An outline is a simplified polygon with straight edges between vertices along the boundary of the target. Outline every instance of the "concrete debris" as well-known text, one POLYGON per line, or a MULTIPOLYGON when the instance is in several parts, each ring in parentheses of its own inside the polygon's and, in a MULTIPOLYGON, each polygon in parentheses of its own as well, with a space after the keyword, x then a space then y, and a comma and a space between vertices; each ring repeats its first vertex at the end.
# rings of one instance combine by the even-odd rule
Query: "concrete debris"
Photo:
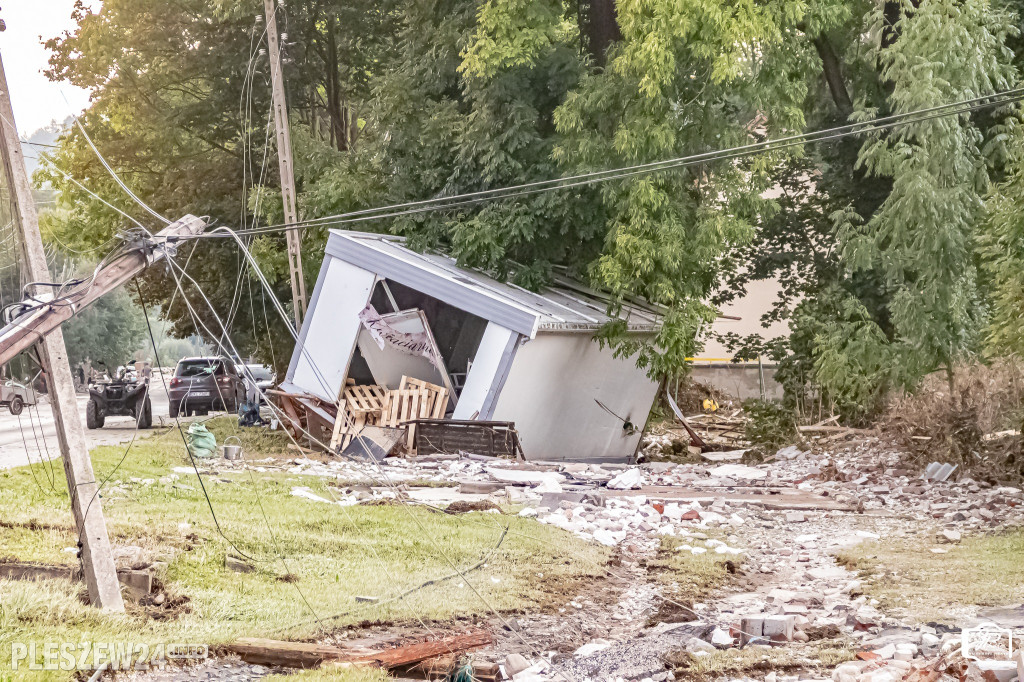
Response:
POLYGON ((1018 667, 1016 662, 1012 660, 978 660, 967 663, 966 682, 1010 682, 1018 678, 1018 667))
POLYGON ((765 479, 769 476, 767 469, 760 469, 748 466, 735 464, 725 464, 708 471, 712 477, 739 479, 737 480, 751 481, 765 479))
MULTIPOLYGON (((951 474, 944 480, 922 480, 920 472, 907 469, 900 455, 875 439, 831 449, 826 439, 812 451, 790 446, 757 465, 734 461, 652 462, 636 466, 497 461, 454 455, 387 459, 379 463, 334 460, 250 461, 248 466, 323 478, 335 497, 358 503, 399 496, 443 507, 452 502, 489 500, 508 512, 511 503, 522 516, 565 530, 588 542, 615 548, 616 572, 625 576, 612 596, 586 593, 574 596, 554 613, 517 615, 519 626, 531 642, 544 642, 544 658, 525 646, 519 632, 501 633, 494 648, 507 678, 522 682, 575 679, 669 682, 666 653, 673 650, 688 660, 725 648, 756 646, 814 647, 818 641, 834 639, 853 648, 859 658, 830 670, 778 671, 773 682, 795 682, 831 677, 833 682, 956 682, 962 672, 970 682, 1008 682, 1009 666, 974 666, 969 676, 967 661, 953 660, 961 644, 959 631, 919 624, 905 614, 893 615, 867 596, 859 576, 836 563, 835 554, 858 543, 920 541, 936 544, 922 550, 939 560, 964 538, 1024 522, 1024 491, 951 474), (668 545, 678 552, 731 563, 744 577, 705 602, 668 610, 664 584, 649 578, 648 562, 668 545)), ((967 614, 1024 629, 1024 610, 1013 608, 967 614)), ((332 502, 319 488, 297 485, 292 491, 297 504, 332 502)), ((242 470, 245 463, 220 460, 199 463, 217 479, 242 470)), ((110 482, 111 495, 142 482, 110 482)), ((176 485, 195 475, 182 466, 176 485)), ((737 676, 727 682, 752 682, 737 676)))
POLYGON ((580 647, 572 654, 576 657, 587 657, 604 650, 610 647, 612 643, 610 641, 602 639, 596 639, 580 647))
POLYGON ((607 483, 607 487, 614 490, 632 490, 641 488, 644 480, 642 472, 636 468, 631 468, 613 478, 607 483))
POLYGON ((529 668, 532 664, 522 655, 515 653, 507 655, 504 662, 504 672, 507 677, 513 677, 529 668))

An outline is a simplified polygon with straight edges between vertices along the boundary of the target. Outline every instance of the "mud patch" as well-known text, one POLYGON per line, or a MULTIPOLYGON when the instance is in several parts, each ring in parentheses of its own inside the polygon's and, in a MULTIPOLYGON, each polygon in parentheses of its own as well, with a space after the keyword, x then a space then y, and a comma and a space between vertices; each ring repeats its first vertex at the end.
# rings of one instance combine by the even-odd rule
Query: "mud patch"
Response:
POLYGON ((445 509, 445 513, 450 514, 462 514, 470 512, 479 512, 495 510, 501 512, 500 507, 494 503, 488 500, 471 501, 459 500, 448 505, 445 509))

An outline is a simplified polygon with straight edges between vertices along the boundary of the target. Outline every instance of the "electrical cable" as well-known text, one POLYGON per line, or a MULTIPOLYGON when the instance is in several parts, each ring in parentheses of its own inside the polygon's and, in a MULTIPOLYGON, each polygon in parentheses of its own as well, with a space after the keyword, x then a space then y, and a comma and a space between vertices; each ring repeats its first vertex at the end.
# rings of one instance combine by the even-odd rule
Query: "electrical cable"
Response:
MULTIPOLYGON (((51 494, 47 493, 40 483, 37 477, 34 463, 33 463, 29 454, 29 445, 22 425, 20 413, 17 417, 19 429, 25 450, 26 458, 28 462, 28 468, 35 483, 45 498, 51 494)), ((53 482, 50 482, 52 493, 59 496, 59 491, 57 491, 53 482)), ((37 453, 42 461, 42 455, 37 446, 37 453)))
POLYGON ((98 149, 85 129, 78 116, 71 112, 77 126, 98 159, 111 176, 124 192, 148 213, 165 224, 170 225, 171 221, 155 211, 139 198, 121 179, 109 164, 98 149))
MULTIPOLYGON (((211 312, 221 325, 223 330, 223 321, 220 319, 208 298, 202 290, 198 283, 186 272, 182 270, 181 273, 184 277, 188 278, 206 302, 211 311, 211 312)), ((507 622, 504 618, 479 592, 467 579, 467 584, 469 584, 471 588, 491 611, 508 626, 507 622)), ((375 555, 381 567, 392 582, 396 582, 390 575, 385 564, 371 545, 371 550, 375 555)), ((320 442, 315 437, 306 430, 302 429, 303 432, 310 438, 312 442, 320 442)), ((438 548, 448 563, 452 566, 452 562, 443 549, 438 548)), ((187 296, 182 287, 181 292, 183 300, 188 304, 191 311, 191 306, 188 302, 187 296)), ((180 267, 171 259, 167 259, 167 262, 171 268, 180 267)), ((212 338, 217 338, 205 325, 202 325, 208 335, 212 338)), ((273 411, 277 411, 276 407, 268 398, 267 403, 273 411)), ((429 630, 431 630, 423 619, 417 616, 423 626, 429 630)), ((523 635, 517 633, 517 634, 526 646, 532 646, 521 636, 523 635)), ((340 505, 343 511, 346 515, 350 515, 346 507, 340 505)), ((397 490, 397 488, 393 482, 388 481, 388 483, 393 489, 397 490)), ((179 288, 181 288, 181 284, 176 275, 175 274, 175 279, 179 288)), ((428 538, 437 546, 431 535, 427 534, 428 538)), ((237 349, 234 348, 232 343, 232 348, 233 354, 237 355, 237 349)), ((257 386, 257 390, 265 397, 265 393, 257 386)), ((194 321, 198 319, 193 310, 192 312, 194 321)), ((262 276, 262 272, 256 269, 261 278, 265 280, 262 276)), ((296 446, 299 447, 299 451, 303 453, 301 446, 300 447, 296 441, 296 446)), ((251 255, 246 250, 246 256, 251 259, 251 255)), ((402 499, 400 493, 395 496, 400 500, 402 499)), ((458 567, 453 565, 452 567, 458 572, 459 571, 458 567)), ((293 437, 288 432, 288 436, 295 442, 293 437)), ((333 497, 333 491, 329 490, 329 494, 333 497)), ((229 335, 227 338, 228 343, 231 343, 229 335)), ((287 316, 285 313, 284 318, 287 322, 287 316)), ((278 413, 282 420, 284 416, 278 413)), ((422 524, 419 524, 421 529, 425 531, 425 529, 422 529, 422 524)), ((322 447, 326 447, 327 446, 321 443, 322 447)), ((223 348, 223 344, 219 344, 223 348)), ((249 371, 247 367, 245 371, 249 371)), ((277 303, 276 298, 274 303, 277 303)), ((292 330, 292 331, 294 335, 294 330, 292 330)), ((418 519, 414 519, 418 522, 418 519)), ((251 380, 255 381, 254 378, 251 380)))
MULTIPOLYGON (((43 157, 34 157, 42 161, 51 166, 67 179, 94 198, 132 222, 142 229, 146 229, 145 226, 133 217, 120 209, 114 206, 83 185, 77 180, 58 165, 51 156, 47 155, 43 157)), ((13 127, 13 124, 4 116, 0 113, 0 119, 6 122, 13 127)))
MULTIPOLYGON (((193 318, 193 321, 196 326, 197 330, 202 327, 210 338, 218 338, 209 329, 206 325, 201 322, 198 317, 196 312, 189 301, 180 281, 172 271, 172 276, 174 277, 176 284, 181 293, 182 299, 186 304, 193 318)), ((182 272, 192 283, 195 286, 210 308, 211 312, 218 320, 221 324, 223 330, 223 324, 212 305, 212 304, 202 291, 197 282, 189 276, 183 270, 182 272)), ((249 372, 248 368, 243 366, 245 372, 249 373, 249 378, 253 383, 257 390, 266 400, 268 405, 269 405, 276 410, 276 406, 267 398, 264 392, 258 386, 255 382, 255 378, 249 372)), ((386 575, 394 582, 395 582, 391 576, 375 548, 371 544, 370 548, 377 559, 379 564, 386 575)), ((228 343, 231 343, 232 348, 230 352, 224 346, 223 342, 215 342, 221 347, 221 351, 228 355, 238 355, 237 350, 231 342, 229 335, 227 338, 228 343)), ((431 629, 422 618, 417 614, 418 619, 425 629, 433 633, 431 629)), ((222 404, 226 404, 224 400, 223 394, 220 394, 220 388, 218 384, 217 389, 221 399, 222 404)), ((168 258, 167 261, 172 267, 176 265, 173 260, 168 258)), ((349 515, 348 511, 344 506, 342 508, 345 514, 349 515)), ((310 610, 316 615, 311 606, 310 610)), ((333 491, 329 491, 329 494, 333 495, 333 491)), ((301 446, 298 451, 302 452, 301 446)), ((298 447, 298 442, 294 444, 298 447)), ((269 520, 267 519, 268 527, 269 525, 269 520)), ((322 627, 324 623, 320 623, 322 627)))
MULTIPOLYGON (((244 558, 255 561, 255 559, 239 549, 233 541, 226 535, 222 529, 200 473, 198 466, 178 417, 174 416, 174 420, 198 480, 218 533, 230 546, 244 558)), ((140 305, 143 310, 143 315, 147 323, 147 328, 154 351, 154 362, 161 368, 160 375, 165 392, 170 395, 159 358, 155 339, 149 319, 148 312, 143 299, 141 289, 136 281, 136 285, 140 298, 140 305)))
MULTIPOLYGON (((465 582, 483 604, 512 632, 521 640, 523 644, 537 651, 536 647, 525 639, 522 634, 513 628, 508 621, 487 599, 472 582, 468 580, 460 569, 423 525, 421 520, 413 513, 395 484, 387 475, 376 461, 371 458, 388 486, 394 490, 403 510, 409 517, 433 546, 438 553, 452 569, 461 575, 465 582)), ((206 300, 208 306, 216 319, 223 325, 212 305, 200 286, 187 272, 181 271, 182 275, 189 279, 202 297, 206 300)), ((275 297, 274 302, 292 335, 297 336, 285 312, 281 309, 280 304, 275 297)), ((307 431, 299 427, 311 441, 317 443, 322 447, 329 450, 329 447, 307 431)), ((255 260, 245 248, 240 239, 235 238, 252 264, 255 260)), ((269 286, 258 266, 254 266, 258 276, 265 286, 269 286)), ((172 269, 178 266, 172 259, 166 259, 172 269)), ((310 357, 309 362, 316 373, 320 374, 310 357)), ((346 419, 345 413, 341 410, 338 417, 346 419)), ((217 229, 232 233, 230 229, 222 227, 217 229)), ((362 440, 361 436, 357 433, 356 438, 362 440)), ((324 381, 321 374, 319 380, 324 381)), ((364 442, 364 448, 369 450, 364 442)), ((184 290, 182 297, 185 298, 184 290)), ((302 352, 306 352, 303 347, 302 352)))
MULTIPOLYGON (((493 200, 506 199, 577 187, 718 161, 728 160, 777 151, 804 144, 831 141, 855 135, 869 134, 907 125, 955 115, 961 115, 983 109, 1008 105, 1024 100, 1024 87, 973 99, 798 135, 720 150, 631 166, 444 197, 390 205, 290 223, 285 223, 248 230, 244 234, 262 234, 315 227, 355 223, 467 206, 493 200)), ((185 238, 211 238, 213 234, 203 234, 185 238)))

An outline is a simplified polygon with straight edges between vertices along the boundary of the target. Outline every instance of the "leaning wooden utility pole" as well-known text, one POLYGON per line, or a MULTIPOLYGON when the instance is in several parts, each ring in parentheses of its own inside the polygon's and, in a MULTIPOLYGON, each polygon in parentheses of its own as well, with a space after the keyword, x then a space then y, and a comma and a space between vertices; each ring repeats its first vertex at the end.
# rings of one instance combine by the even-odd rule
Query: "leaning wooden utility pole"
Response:
MULTIPOLYGON (((271 74, 273 103, 285 223, 292 227, 298 221, 297 215, 294 174, 288 117, 276 17, 275 0, 264 0, 271 74)), ((286 239, 294 314, 297 329, 301 326, 306 310, 306 294, 301 257, 301 228, 296 226, 286 230, 286 239)))
MULTIPOLYGON (((81 558, 91 604, 105 610, 123 612, 124 606, 100 501, 97 494, 97 483, 89 457, 84 428, 78 410, 71 370, 62 333, 59 327, 40 339, 37 345, 42 361, 75 521, 79 536, 81 558)), ((20 144, 3 63, 0 56, 0 151, 16 224, 20 228, 22 259, 30 280, 45 282, 51 280, 40 234, 35 206, 20 144)))
POLYGON ((58 302, 51 302, 47 296, 37 296, 24 301, 21 310, 16 309, 9 323, 0 330, 0 367, 56 329, 103 296, 120 287, 171 252, 177 241, 194 237, 204 231, 206 223, 198 217, 186 215, 163 229, 152 237, 136 244, 127 244, 117 259, 97 272, 87 280, 66 289, 58 302))

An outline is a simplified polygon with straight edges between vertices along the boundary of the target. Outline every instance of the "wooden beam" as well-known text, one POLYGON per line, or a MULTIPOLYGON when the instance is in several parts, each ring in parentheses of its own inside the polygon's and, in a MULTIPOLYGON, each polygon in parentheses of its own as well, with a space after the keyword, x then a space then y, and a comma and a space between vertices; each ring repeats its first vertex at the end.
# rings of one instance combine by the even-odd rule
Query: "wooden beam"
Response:
POLYGON ((359 662, 374 663, 384 668, 391 669, 410 666, 430 658, 452 653, 460 653, 490 645, 494 640, 493 635, 486 631, 477 631, 436 640, 412 644, 387 650, 358 659, 359 662))
POLYGON ((226 647, 229 651, 238 655, 248 663, 269 666, 278 666, 310 669, 325 665, 368 667, 380 667, 390 669, 405 668, 429 659, 450 654, 459 654, 494 643, 493 635, 486 631, 475 631, 431 641, 423 641, 390 649, 378 651, 355 650, 312 643, 290 642, 256 638, 242 638, 226 647))

